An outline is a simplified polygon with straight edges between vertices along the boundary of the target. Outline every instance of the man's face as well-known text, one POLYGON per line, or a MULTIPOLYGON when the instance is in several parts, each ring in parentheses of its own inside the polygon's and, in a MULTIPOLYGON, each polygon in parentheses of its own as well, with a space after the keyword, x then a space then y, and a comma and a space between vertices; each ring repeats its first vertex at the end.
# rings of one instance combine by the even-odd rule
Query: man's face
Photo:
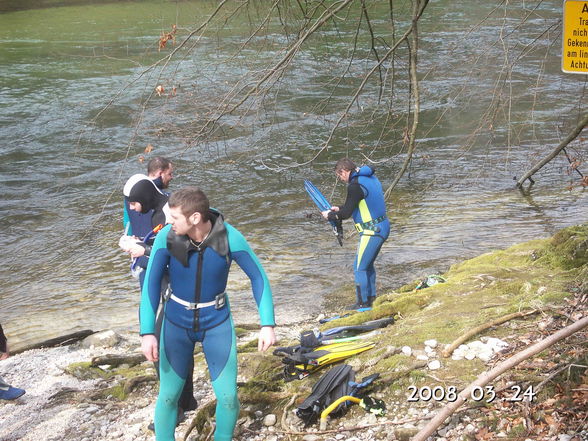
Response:
POLYGON ((179 235, 183 235, 187 234, 190 229, 192 228, 192 224, 190 224, 188 219, 182 212, 180 207, 171 207, 170 212, 172 228, 175 233, 179 235))
POLYGON ((336 172, 336 176, 343 182, 348 182, 350 173, 350 171, 346 170, 340 170, 336 172))
POLYGON ((142 209, 141 203, 139 202, 129 202, 129 206, 131 210, 141 213, 142 209))
POLYGON ((171 163, 170 166, 166 169, 162 171, 160 176, 161 176, 163 188, 168 188, 169 184, 173 178, 173 166, 171 163))

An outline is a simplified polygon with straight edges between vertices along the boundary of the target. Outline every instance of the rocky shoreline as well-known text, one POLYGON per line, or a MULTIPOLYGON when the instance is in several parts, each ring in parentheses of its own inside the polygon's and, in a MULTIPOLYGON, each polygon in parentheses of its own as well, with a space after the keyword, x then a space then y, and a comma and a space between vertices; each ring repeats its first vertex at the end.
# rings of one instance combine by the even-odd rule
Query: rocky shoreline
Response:
MULTIPOLYGON (((71 366, 100 356, 137 354, 139 350, 139 338, 132 334, 118 334, 112 331, 103 331, 70 346, 30 350, 13 356, 0 364, 0 372, 10 384, 27 389, 27 393, 20 399, 0 404, 0 441, 54 441, 61 440, 100 441, 105 440, 139 441, 155 439, 147 426, 152 420, 158 385, 153 381, 142 384, 138 393, 121 402, 112 395, 99 399, 92 393, 109 386, 105 379, 81 379, 71 373, 71 366)), ((286 425, 294 430, 285 431, 276 429, 277 415, 270 412, 255 411, 239 421, 235 439, 250 441, 275 441, 283 439, 289 434, 298 434, 304 441, 316 441, 324 439, 358 441, 380 439, 388 439, 389 426, 393 425, 396 438, 412 434, 431 417, 430 406, 422 409, 406 408, 405 403, 397 402, 390 409, 393 417, 377 417, 370 413, 345 419, 332 435, 310 428, 306 432, 298 418, 291 411, 285 418, 286 425)), ((404 346, 392 350, 417 360, 428 361, 430 371, 438 368, 435 362, 437 341, 431 340, 426 342, 424 350, 404 346)), ((194 384, 195 395, 201 406, 215 399, 203 365, 195 367, 194 384)), ((186 413, 186 418, 178 427, 175 439, 183 439, 197 410, 186 413)), ((477 350, 468 352, 467 357, 479 356, 493 350, 491 346, 478 342, 477 350)), ((469 430, 457 419, 446 427, 444 432, 469 430)), ((199 434, 193 433, 186 439, 197 440, 199 434)), ((153 368, 146 367, 146 372, 154 374, 153 368)))
MULTIPOLYGON (((440 411, 451 392, 462 390, 479 375, 537 341, 578 320, 585 319, 588 307, 588 226, 567 229, 550 239, 530 242, 475 258, 452 267, 443 277, 448 282, 417 290, 418 281, 378 297, 372 311, 359 313, 320 326, 317 316, 308 321, 276 328, 280 346, 295 343, 302 330, 360 323, 393 315, 398 321, 370 337, 377 347, 345 360, 358 374, 356 379, 375 372, 382 374, 369 395, 386 403, 385 416, 370 414, 352 405, 343 416, 328 421, 327 430, 319 430, 318 423, 306 428, 292 410, 309 394, 312 386, 322 373, 313 374, 304 380, 285 382, 280 378, 281 360, 270 353, 257 353, 255 327, 242 326, 238 330, 240 399, 242 410, 233 439, 247 441, 366 441, 371 440, 408 441, 440 411), (458 337, 472 329, 479 331, 460 345, 458 337), (515 311, 531 311, 521 315, 515 311)), ((154 368, 147 362, 91 366, 91 360, 104 355, 140 356, 140 342, 137 333, 104 331, 67 346, 27 350, 0 362, 0 375, 13 386, 26 389, 26 394, 17 400, 0 402, 0 441, 149 441, 155 438, 147 426, 152 420, 157 391, 154 368)), ((525 362, 484 389, 489 394, 452 414, 430 439, 442 441, 508 439, 558 441, 584 441, 588 439, 588 357, 585 328, 562 343, 525 362), (514 399, 507 392, 514 387, 534 392, 528 401, 514 399)), ((214 399, 202 353, 195 353, 194 391, 200 408, 187 414, 176 430, 176 440, 209 440, 214 399)))

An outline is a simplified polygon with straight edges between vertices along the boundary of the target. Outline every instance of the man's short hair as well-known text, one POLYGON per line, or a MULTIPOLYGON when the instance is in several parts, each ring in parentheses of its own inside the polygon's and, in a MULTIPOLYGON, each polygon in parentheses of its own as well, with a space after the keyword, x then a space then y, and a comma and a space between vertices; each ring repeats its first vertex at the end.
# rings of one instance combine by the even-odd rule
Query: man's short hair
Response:
POLYGON ((209 220, 209 209, 210 207, 208 198, 200 188, 196 187, 187 187, 171 193, 168 203, 170 208, 180 208, 182 213, 186 218, 197 212, 201 214, 204 221, 209 220))
POLYGON ((343 170, 350 171, 355 171, 357 167, 353 161, 352 161, 348 158, 342 158, 337 161, 334 168, 335 172, 339 172, 343 170))
POLYGON ((168 169, 172 165, 172 161, 160 156, 152 158, 148 163, 147 168, 148 175, 152 175, 158 171, 163 171, 168 169))

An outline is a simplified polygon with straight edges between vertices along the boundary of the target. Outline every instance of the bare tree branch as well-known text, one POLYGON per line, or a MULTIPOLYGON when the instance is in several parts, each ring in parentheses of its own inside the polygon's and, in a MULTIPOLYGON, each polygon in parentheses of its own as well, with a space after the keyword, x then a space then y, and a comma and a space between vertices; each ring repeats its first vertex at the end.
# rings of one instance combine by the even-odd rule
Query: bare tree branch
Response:
POLYGON ((588 114, 586 114, 582 120, 578 124, 558 146, 554 149, 545 157, 536 164, 520 178, 517 182, 516 186, 520 188, 527 179, 531 179, 531 177, 545 165, 557 156, 561 150, 562 150, 576 138, 588 124, 588 114))
POLYGON ((443 407, 427 425, 412 438, 412 441, 424 441, 450 416, 469 398, 474 389, 483 387, 503 373, 529 358, 551 346, 561 340, 579 331, 588 326, 588 317, 584 317, 571 325, 558 331, 550 336, 536 343, 499 364, 489 371, 482 374, 462 391, 458 395, 456 400, 443 407))

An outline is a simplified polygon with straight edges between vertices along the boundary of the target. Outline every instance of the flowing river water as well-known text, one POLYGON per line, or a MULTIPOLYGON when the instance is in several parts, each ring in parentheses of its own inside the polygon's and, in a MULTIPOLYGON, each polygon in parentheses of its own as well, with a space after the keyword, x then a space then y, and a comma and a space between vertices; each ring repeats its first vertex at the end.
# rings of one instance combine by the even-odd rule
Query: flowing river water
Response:
MULTIPOLYGON (((352 50, 354 26, 342 20, 313 36, 271 92, 250 112, 221 119, 223 135, 200 143, 189 136, 190 123, 213 109, 220 98, 256 68, 279 59, 290 40, 273 28, 256 34, 243 51, 237 52, 255 26, 246 14, 192 40, 165 68, 146 69, 167 54, 212 13, 218 1, 145 1, 102 3, 0 12, 0 169, 1 191, 0 318, 14 348, 81 329, 137 329, 138 284, 128 273, 129 260, 116 246, 122 231, 122 186, 129 175, 145 170, 145 161, 156 154, 172 158, 177 169, 170 189, 200 185, 228 220, 244 233, 262 261, 273 285, 278 323, 288 323, 320 312, 323 297, 345 291, 351 303, 352 267, 357 237, 347 222, 345 245, 340 248, 303 190, 303 179, 310 179, 338 204, 344 199, 344 187, 336 184, 332 169, 337 158, 348 155, 360 163, 370 157, 384 186, 390 185, 404 162, 403 125, 387 130, 386 115, 402 115, 407 109, 406 59, 399 56, 397 88, 388 113, 380 111, 377 86, 370 86, 350 111, 355 119, 338 131, 329 149, 307 167, 283 168, 314 156, 359 83, 357 75, 374 65, 361 59, 371 54, 358 40, 357 60, 347 66, 344 59, 352 50), (157 52, 157 39, 177 23, 176 45, 157 52), (146 103, 145 98, 161 83, 167 93, 146 103), (336 85, 333 78, 347 68, 349 74, 336 85)), ((561 1, 522 2, 509 6, 509 2, 453 2, 442 0, 430 3, 420 23, 419 65, 421 112, 416 150, 412 165, 390 196, 388 209, 393 230, 376 263, 380 292, 432 273, 445 271, 452 263, 516 243, 547 236, 566 226, 586 221, 586 191, 580 186, 567 187, 574 178, 563 155, 537 174, 531 191, 518 191, 513 180, 560 142, 585 111, 585 75, 562 74, 560 67, 561 43, 561 1)), ((256 321, 247 277, 234 265, 228 289, 237 323, 256 321)), ((370 12, 376 31, 387 32, 386 1, 370 12)), ((256 15, 263 18, 266 2, 259 2, 256 15)), ((582 138, 568 152, 582 148, 582 138)), ((399 3, 399 16, 409 6, 399 3)))

